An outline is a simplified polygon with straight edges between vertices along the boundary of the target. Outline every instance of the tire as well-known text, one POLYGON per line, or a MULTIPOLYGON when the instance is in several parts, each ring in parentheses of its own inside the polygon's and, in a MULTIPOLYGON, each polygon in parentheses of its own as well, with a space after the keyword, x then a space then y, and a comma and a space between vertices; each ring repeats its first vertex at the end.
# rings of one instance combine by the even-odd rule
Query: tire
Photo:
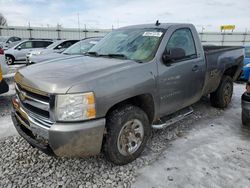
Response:
POLYGON ((15 60, 13 56, 7 55, 6 56, 6 64, 9 65, 13 65, 15 60))
POLYGON ((149 138, 151 133, 151 127, 147 116, 145 112, 138 107, 130 105, 125 105, 124 107, 118 108, 110 113, 107 118, 107 124, 106 122, 107 130, 107 134, 104 140, 104 144, 103 149, 107 160, 117 165, 124 165, 131 162, 141 155, 141 153, 144 149, 149 138))
POLYGON ((242 121, 242 125, 249 127, 250 127, 250 120, 249 113, 244 111, 245 110, 242 110, 242 114, 241 117, 242 121))
POLYGON ((227 76, 223 76, 221 80, 220 84, 216 91, 210 94, 210 101, 212 106, 219 108, 226 108, 229 104, 231 102, 233 91, 233 81, 231 77, 227 76))

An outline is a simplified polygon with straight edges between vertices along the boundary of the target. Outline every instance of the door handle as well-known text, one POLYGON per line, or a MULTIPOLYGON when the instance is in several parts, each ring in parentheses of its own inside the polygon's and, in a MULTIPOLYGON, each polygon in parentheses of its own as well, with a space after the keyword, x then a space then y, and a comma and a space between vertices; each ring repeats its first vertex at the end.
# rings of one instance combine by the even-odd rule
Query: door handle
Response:
POLYGON ((197 71, 199 67, 198 65, 194 65, 192 69, 192 71, 197 71))

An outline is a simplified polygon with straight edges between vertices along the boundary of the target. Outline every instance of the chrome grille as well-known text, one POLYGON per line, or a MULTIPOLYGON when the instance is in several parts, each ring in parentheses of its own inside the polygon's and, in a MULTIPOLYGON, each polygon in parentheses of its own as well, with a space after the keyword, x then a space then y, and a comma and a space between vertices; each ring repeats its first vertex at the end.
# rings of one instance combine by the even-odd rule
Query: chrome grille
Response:
POLYGON ((25 112, 29 117, 28 122, 29 120, 30 124, 34 124, 42 128, 43 128, 47 129, 51 127, 53 123, 50 119, 50 97, 47 95, 43 95, 33 92, 30 88, 30 90, 16 83, 15 85, 17 96, 23 109, 25 112))

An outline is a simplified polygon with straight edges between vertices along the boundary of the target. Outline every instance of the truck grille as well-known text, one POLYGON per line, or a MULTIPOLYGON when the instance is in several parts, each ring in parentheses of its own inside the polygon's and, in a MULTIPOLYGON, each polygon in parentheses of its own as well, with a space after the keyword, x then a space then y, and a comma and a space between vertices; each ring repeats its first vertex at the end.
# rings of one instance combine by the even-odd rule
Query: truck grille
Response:
POLYGON ((48 95, 44 94, 42 94, 42 95, 35 92, 31 89, 27 89, 26 87, 19 85, 21 84, 16 83, 15 86, 17 95, 22 106, 25 111, 32 119, 35 123, 40 125, 43 127, 50 128, 53 123, 50 119, 50 98, 48 95))

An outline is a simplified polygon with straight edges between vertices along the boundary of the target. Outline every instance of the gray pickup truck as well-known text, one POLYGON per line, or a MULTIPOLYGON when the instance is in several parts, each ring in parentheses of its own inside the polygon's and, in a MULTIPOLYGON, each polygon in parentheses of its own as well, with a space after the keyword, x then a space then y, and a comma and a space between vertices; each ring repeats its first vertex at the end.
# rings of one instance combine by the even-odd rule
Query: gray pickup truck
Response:
POLYGON ((230 103, 233 91, 233 81, 237 79, 241 72, 244 51, 242 47, 202 46, 194 26, 190 24, 158 24, 140 25, 125 27, 115 30, 108 34, 83 57, 76 57, 55 61, 51 63, 43 63, 21 69, 15 75, 16 96, 12 99, 13 107, 12 118, 15 126, 20 135, 24 138, 34 147, 38 148, 48 154, 71 157, 95 155, 103 151, 108 160, 119 165, 126 164, 136 159, 144 149, 147 141, 150 137, 152 128, 161 129, 189 115, 193 111, 189 106, 198 101, 202 96, 210 94, 211 104, 216 107, 225 108, 230 103))

